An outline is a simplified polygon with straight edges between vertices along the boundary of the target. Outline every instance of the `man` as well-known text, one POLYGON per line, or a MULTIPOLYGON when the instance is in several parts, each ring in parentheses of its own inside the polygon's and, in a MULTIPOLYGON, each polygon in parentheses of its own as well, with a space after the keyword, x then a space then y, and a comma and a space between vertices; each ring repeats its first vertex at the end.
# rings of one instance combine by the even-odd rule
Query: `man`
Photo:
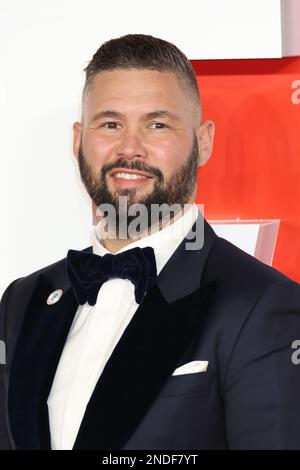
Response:
POLYGON ((83 93, 81 122, 74 123, 74 154, 78 161, 82 180, 95 206, 100 208, 98 224, 93 228, 93 245, 79 252, 69 250, 67 257, 28 276, 16 280, 7 287, 1 302, 1 339, 5 341, 7 353, 6 364, 1 366, 0 439, 2 449, 281 449, 300 448, 300 370, 293 358, 295 341, 300 338, 300 286, 277 271, 261 263, 215 234, 194 203, 197 190, 197 170, 210 159, 215 125, 211 121, 201 122, 201 106, 195 75, 186 57, 173 44, 147 35, 128 35, 107 42, 100 47, 86 69, 86 82, 83 93), (134 238, 130 225, 134 220, 130 207, 146 208, 139 236, 134 238), (151 207, 164 204, 177 207, 173 214, 150 217, 151 207), (115 209, 115 225, 112 217, 104 217, 103 206, 115 209), (122 197, 128 200, 124 207, 122 197))

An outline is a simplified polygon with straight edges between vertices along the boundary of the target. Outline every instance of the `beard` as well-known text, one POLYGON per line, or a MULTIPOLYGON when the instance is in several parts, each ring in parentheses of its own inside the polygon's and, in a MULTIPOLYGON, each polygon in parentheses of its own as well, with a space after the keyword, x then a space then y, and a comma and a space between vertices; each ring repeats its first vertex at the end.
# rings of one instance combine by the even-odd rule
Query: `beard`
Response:
POLYGON ((145 222, 147 228, 152 227, 158 223, 160 229, 169 221, 173 219, 178 213, 184 209, 184 205, 188 203, 194 191, 197 184, 199 150, 196 135, 194 132, 192 148, 184 164, 177 170, 166 180, 162 172, 157 168, 149 166, 139 159, 131 162, 124 158, 120 158, 113 163, 104 164, 100 172, 99 176, 95 176, 84 155, 81 141, 78 156, 78 160, 81 179, 89 195, 97 208, 101 208, 102 204, 113 206, 115 210, 115 221, 117 226, 124 225, 124 219, 127 227, 137 217, 128 213, 129 209, 136 204, 143 205, 146 210, 147 218, 145 222), (142 195, 137 194, 139 190, 135 188, 116 189, 113 193, 108 188, 106 175, 114 168, 121 168, 145 172, 151 175, 154 179, 153 189, 148 194, 142 195), (168 208, 172 207, 172 215, 169 211, 155 212, 150 210, 155 206, 163 206, 168 208), (119 203, 122 196, 126 197, 127 204, 119 203))

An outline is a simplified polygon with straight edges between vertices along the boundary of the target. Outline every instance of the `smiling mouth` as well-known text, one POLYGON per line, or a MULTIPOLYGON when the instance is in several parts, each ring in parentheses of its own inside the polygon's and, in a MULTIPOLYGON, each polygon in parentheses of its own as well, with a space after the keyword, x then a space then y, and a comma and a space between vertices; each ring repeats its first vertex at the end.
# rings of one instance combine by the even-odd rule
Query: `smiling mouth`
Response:
POLYGON ((115 178, 119 178, 128 180, 141 179, 148 179, 149 177, 142 175, 126 173, 123 173, 119 172, 121 173, 116 173, 112 176, 115 178))
POLYGON ((153 178, 152 176, 137 172, 131 171, 133 172, 121 171, 116 171, 110 175, 113 180, 119 183, 124 184, 141 183, 153 178))

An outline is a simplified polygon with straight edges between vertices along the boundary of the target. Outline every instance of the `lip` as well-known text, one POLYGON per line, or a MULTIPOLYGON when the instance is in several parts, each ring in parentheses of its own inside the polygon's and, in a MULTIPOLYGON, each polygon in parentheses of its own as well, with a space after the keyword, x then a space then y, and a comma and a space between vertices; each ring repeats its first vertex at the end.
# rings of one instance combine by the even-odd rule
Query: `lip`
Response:
POLYGON ((120 186, 125 189, 135 188, 138 186, 144 185, 154 177, 148 175, 148 174, 138 171, 127 170, 123 169, 114 169, 109 175, 111 179, 113 184, 120 186), (133 179, 128 179, 117 177, 113 175, 120 172, 123 173, 139 175, 142 177, 133 179))
MULTIPOLYGON (((148 178, 152 178, 152 175, 147 174, 147 173, 136 170, 131 170, 123 168, 116 168, 111 171, 110 176, 114 177, 114 174, 119 173, 125 173, 129 174, 140 175, 148 178)), ((121 178, 115 178, 118 179, 123 179, 121 178)), ((126 181, 128 181, 127 179, 126 181)), ((133 179, 132 181, 134 181, 133 179)))

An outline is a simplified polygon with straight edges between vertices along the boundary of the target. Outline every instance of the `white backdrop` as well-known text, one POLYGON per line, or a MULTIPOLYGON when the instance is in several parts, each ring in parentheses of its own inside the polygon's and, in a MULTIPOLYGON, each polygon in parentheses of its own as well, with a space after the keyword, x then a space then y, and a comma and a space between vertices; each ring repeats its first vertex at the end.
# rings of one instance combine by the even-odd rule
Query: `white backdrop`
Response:
POLYGON ((80 117, 80 96, 84 77, 83 70, 102 41, 127 33, 147 33, 175 42, 191 59, 228 56, 228 50, 235 57, 276 56, 281 46, 279 0, 186 0, 153 0, 149 2, 137 0, 116 0, 112 2, 97 0, 78 1, 74 0, 0 0, 0 118, 1 141, 0 176, 0 214, 1 218, 0 239, 0 297, 6 285, 14 279, 30 273, 65 256, 69 248, 81 249, 89 245, 92 220, 91 203, 81 183, 76 163, 72 155, 72 122, 80 117), (262 34, 266 39, 261 42, 262 34))

